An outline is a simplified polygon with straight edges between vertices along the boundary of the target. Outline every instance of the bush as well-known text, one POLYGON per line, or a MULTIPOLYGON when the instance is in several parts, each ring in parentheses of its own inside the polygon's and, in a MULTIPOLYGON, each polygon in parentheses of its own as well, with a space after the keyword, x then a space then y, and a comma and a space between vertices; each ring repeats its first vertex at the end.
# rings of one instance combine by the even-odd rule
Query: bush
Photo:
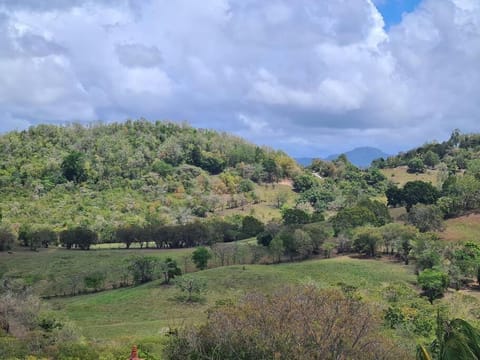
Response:
POLYGON ((444 292, 447 288, 449 283, 449 279, 447 274, 439 270, 435 269, 427 269, 418 274, 418 282, 424 291, 430 302, 433 303, 433 300, 443 295, 444 292))
POLYGON ((278 359, 318 359, 320 355, 322 359, 372 359, 376 358, 389 359, 407 358, 406 354, 382 336, 380 323, 376 313, 363 303, 336 290, 330 289, 318 289, 312 286, 296 288, 288 288, 278 292, 272 296, 257 294, 249 294, 238 304, 219 305, 210 312, 206 323, 202 326, 181 331, 171 336, 164 350, 165 359, 278 359))
POLYGON ((206 247, 198 247, 192 254, 192 259, 198 269, 203 270, 207 268, 209 259, 213 256, 211 254, 206 247))

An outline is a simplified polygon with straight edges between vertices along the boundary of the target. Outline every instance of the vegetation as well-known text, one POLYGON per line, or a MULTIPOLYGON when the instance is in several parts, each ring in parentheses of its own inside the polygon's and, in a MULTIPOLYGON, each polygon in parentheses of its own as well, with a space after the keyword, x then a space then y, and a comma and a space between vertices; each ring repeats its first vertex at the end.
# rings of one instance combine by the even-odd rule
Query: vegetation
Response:
POLYGON ((0 205, 0 358, 42 357, 95 359, 125 358, 124 345, 138 340, 143 358, 156 359, 162 353, 168 358, 317 358, 319 353, 336 358, 413 358, 418 343, 419 357, 444 359, 455 352, 466 358, 477 353, 480 264, 477 212, 480 208, 480 137, 455 132, 448 142, 429 144, 398 156, 376 161, 373 167, 359 170, 344 155, 332 162, 317 160, 303 170, 283 152, 255 146, 233 136, 171 123, 140 120, 118 124, 82 126, 41 126, 0 136, 0 191, 3 199, 0 205))
POLYGON ((206 323, 197 329, 192 328, 173 335, 166 346, 164 354, 167 359, 190 358, 254 359, 280 358, 285 359, 317 359, 320 353, 326 359, 350 358, 363 359, 381 358, 388 359, 404 358, 406 353, 379 334, 380 322, 372 310, 365 304, 336 290, 320 290, 311 286, 296 288, 288 288, 280 291, 269 297, 259 294, 252 294, 235 305, 227 304, 215 308, 210 314, 206 323))

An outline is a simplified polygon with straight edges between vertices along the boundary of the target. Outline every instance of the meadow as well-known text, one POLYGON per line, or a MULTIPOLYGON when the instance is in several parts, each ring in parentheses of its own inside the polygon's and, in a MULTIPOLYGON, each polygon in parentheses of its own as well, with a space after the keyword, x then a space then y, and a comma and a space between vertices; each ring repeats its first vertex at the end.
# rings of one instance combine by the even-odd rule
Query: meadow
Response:
POLYGON ((398 167, 381 169, 382 174, 389 180, 401 188, 406 183, 410 181, 418 181, 431 182, 433 185, 437 185, 439 181, 439 177, 438 170, 428 169, 423 173, 409 173, 407 170, 407 166, 400 166, 398 167))
POLYGON ((388 261, 357 259, 344 256, 338 258, 272 265, 238 265, 211 269, 195 273, 191 275, 208 283, 203 302, 194 304, 179 302, 177 298, 179 291, 174 285, 161 285, 158 280, 138 287, 120 289, 94 294, 51 300, 50 304, 54 309, 63 313, 77 325, 88 339, 96 341, 137 341, 143 338, 164 333, 168 328, 200 322, 205 319, 207 310, 219 302, 234 301, 248 293, 258 291, 270 293, 274 290, 285 286, 312 282, 321 287, 350 286, 356 287, 362 296, 373 301, 381 301, 381 291, 387 284, 400 283, 413 287, 415 283, 415 277, 412 268, 388 261))

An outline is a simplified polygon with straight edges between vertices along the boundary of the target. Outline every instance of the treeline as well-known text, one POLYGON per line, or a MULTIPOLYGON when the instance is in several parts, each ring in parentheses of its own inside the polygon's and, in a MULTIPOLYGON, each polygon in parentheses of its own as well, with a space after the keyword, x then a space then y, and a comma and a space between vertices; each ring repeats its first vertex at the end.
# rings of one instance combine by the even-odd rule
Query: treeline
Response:
MULTIPOLYGON (((114 235, 111 240, 101 243, 123 243, 128 250, 132 244, 138 244, 140 248, 149 248, 149 243, 154 242, 157 249, 169 249, 194 247, 202 245, 211 245, 218 242, 231 242, 253 237, 264 230, 264 223, 252 216, 234 216, 226 219, 213 218, 206 221, 196 221, 181 225, 148 224, 144 226, 138 225, 121 226, 115 230, 114 235)), ((0 226, 0 250, 10 250, 17 239, 22 246, 28 247, 32 250, 36 250, 41 247, 47 248, 51 245, 60 246, 69 249, 89 250, 92 245, 100 243, 101 238, 95 231, 85 226, 77 226, 58 232, 46 227, 36 227, 25 224, 20 226, 17 233, 11 226, 0 226)))

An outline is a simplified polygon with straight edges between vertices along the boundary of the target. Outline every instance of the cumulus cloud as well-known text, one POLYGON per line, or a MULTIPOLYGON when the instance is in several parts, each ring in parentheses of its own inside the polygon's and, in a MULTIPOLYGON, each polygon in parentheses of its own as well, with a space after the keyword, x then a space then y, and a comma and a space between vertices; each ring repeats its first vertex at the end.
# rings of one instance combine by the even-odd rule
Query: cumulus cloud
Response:
POLYGON ((413 12, 404 15, 401 22, 386 29, 384 21, 375 5, 385 5, 382 0, 315 1, 311 0, 207 0, 200 2, 185 0, 113 1, 69 0, 27 1, 0 0, 0 107, 2 130, 45 121, 102 120, 108 121, 143 116, 153 119, 189 120, 193 125, 231 131, 257 142, 283 148, 295 155, 322 155, 347 150, 353 146, 374 145, 389 151, 404 149, 433 138, 444 139, 455 126, 465 131, 476 131, 476 119, 480 105, 475 99, 480 90, 480 3, 476 0, 423 0, 413 12))
POLYGON ((125 44, 119 45, 119 43, 116 47, 116 52, 118 57, 121 64, 127 67, 139 67, 150 68, 158 66, 162 64, 162 56, 160 51, 157 47, 153 46, 150 47, 142 44, 125 44))

